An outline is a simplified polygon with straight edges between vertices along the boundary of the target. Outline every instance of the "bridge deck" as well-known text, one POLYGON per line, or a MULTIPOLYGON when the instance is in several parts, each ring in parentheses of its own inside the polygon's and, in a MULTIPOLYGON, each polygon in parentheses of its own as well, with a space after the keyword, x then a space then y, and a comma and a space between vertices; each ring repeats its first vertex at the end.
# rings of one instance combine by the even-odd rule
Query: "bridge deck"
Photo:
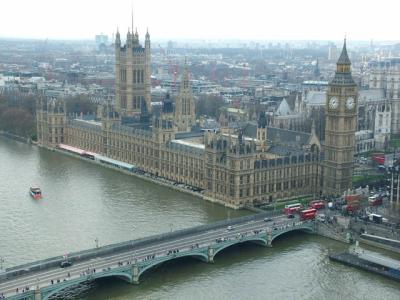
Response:
MULTIPOLYGON (((47 260, 42 265, 38 262, 8 269, 6 274, 0 275, 0 293, 11 299, 45 299, 56 292, 84 281, 110 276, 117 276, 133 283, 138 283, 140 275, 150 268, 165 261, 184 256, 193 256, 206 261, 213 261, 214 255, 221 250, 234 244, 249 241, 260 242, 265 245, 270 244, 275 237, 285 232, 299 229, 314 230, 314 222, 302 222, 297 219, 288 219, 284 216, 277 216, 268 222, 264 222, 265 214, 259 214, 247 217, 234 219, 227 222, 220 222, 220 226, 199 226, 197 230, 185 230, 175 233, 157 236, 144 242, 138 243, 134 241, 129 242, 121 249, 120 244, 114 247, 114 251, 104 251, 97 249, 91 249, 92 255, 77 256, 76 254, 71 255, 72 266, 64 269, 59 267, 62 258, 47 260), (228 230, 227 224, 233 224, 232 229, 228 230), (35 288, 41 293, 35 297, 35 288)), ((113 249, 112 245, 103 248, 113 249)))

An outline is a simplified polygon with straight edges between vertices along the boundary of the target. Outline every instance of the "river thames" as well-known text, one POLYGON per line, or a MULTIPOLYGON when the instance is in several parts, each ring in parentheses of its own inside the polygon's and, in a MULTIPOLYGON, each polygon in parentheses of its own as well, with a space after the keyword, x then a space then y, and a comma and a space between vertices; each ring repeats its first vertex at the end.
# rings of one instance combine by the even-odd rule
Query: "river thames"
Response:
MULTIPOLYGON (((236 211, 116 171, 54 152, 0 137, 0 254, 6 267, 97 246, 95 240, 101 245, 124 241, 146 236, 213 222, 218 220, 245 215, 247 211, 236 211), (41 186, 44 198, 38 201, 30 198, 28 191, 30 185, 41 186)), ((329 251, 340 251, 349 246, 331 240, 304 233, 293 233, 274 241, 272 249, 250 244, 233 247, 221 252, 215 259, 215 264, 208 264, 192 259, 183 259, 165 264, 143 276, 139 285, 131 285, 117 279, 98 280, 77 295, 66 294, 63 298, 85 299, 89 300, 100 299, 314 299, 400 299, 400 286, 397 282, 332 262, 327 257, 329 251)))

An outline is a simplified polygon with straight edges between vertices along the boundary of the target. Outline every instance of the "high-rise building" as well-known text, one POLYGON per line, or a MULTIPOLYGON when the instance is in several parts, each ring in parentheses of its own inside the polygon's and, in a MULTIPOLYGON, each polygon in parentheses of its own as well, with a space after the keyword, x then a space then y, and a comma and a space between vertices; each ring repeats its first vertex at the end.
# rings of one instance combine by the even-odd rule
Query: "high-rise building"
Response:
POLYGON ((326 102, 325 155, 324 182, 324 193, 327 195, 340 195, 345 191, 352 187, 352 179, 354 160, 354 150, 355 136, 357 117, 357 86, 352 77, 351 72, 351 63, 348 56, 346 46, 346 41, 345 39, 341 54, 338 60, 335 75, 328 87, 326 102))
POLYGON ((115 43, 115 56, 116 60, 115 69, 115 81, 116 111, 122 116, 129 116, 139 115, 143 110, 151 112, 151 64, 150 41, 150 34, 146 32, 144 48, 139 42, 139 37, 138 32, 132 33, 128 30, 126 44, 121 47, 120 33, 117 31, 115 43))
POLYGON ((336 45, 332 44, 331 44, 328 49, 328 60, 333 61, 337 59, 337 49, 336 45))

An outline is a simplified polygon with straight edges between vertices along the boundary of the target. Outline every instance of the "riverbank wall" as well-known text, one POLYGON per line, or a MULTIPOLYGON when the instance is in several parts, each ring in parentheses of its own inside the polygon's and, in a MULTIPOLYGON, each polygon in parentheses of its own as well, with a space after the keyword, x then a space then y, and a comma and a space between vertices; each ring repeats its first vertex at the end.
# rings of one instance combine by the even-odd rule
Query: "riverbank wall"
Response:
POLYGON ((326 224, 322 222, 316 221, 316 228, 315 233, 318 235, 344 243, 348 244, 351 243, 351 239, 350 239, 346 237, 347 233, 346 230, 342 232, 340 228, 334 227, 336 226, 326 224))
POLYGON ((0 130, 0 136, 2 136, 11 139, 21 142, 31 144, 29 143, 33 143, 32 142, 30 138, 23 137, 18 135, 16 135, 12 133, 0 130))
MULTIPOLYGON (((184 187, 176 185, 172 182, 163 179, 157 178, 153 178, 156 176, 146 173, 142 174, 128 171, 114 166, 102 164, 102 163, 83 157, 78 156, 78 155, 61 150, 57 149, 47 148, 49 147, 39 146, 46 149, 50 151, 54 151, 59 153, 65 155, 104 167, 121 172, 128 175, 137 177, 137 178, 160 185, 171 189, 191 195, 200 199, 219 204, 226 207, 233 209, 241 209, 244 207, 235 206, 213 198, 204 195, 200 192, 193 191, 184 187)), ((253 210, 246 209, 253 212, 256 212, 253 210)))
POLYGON ((386 238, 378 236, 374 236, 366 235, 362 234, 364 235, 360 235, 359 239, 358 239, 360 243, 379 248, 391 251, 400 254, 400 241, 386 238))

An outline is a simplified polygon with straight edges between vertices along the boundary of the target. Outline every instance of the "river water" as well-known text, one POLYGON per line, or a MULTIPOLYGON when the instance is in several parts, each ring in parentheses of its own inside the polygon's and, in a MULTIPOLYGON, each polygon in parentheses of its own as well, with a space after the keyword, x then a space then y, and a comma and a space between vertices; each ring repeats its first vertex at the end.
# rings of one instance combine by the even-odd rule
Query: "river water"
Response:
MULTIPOLYGON (((244 215, 246 211, 236 211, 109 169, 54 152, 0 137, 0 253, 6 267, 61 254, 96 247, 95 239, 101 245, 118 242, 244 215), (32 200, 27 193, 30 185, 39 185, 42 189, 44 198, 38 201, 32 200)), ((348 246, 334 241, 304 233, 293 233, 274 241, 272 249, 250 244, 232 247, 220 253, 213 264, 208 264, 188 258, 167 263, 143 276, 139 285, 130 285, 117 279, 98 280, 74 299, 101 299, 293 299, 400 299, 400 286, 397 282, 335 263, 330 262, 327 257, 329 251, 340 251, 348 246)))

